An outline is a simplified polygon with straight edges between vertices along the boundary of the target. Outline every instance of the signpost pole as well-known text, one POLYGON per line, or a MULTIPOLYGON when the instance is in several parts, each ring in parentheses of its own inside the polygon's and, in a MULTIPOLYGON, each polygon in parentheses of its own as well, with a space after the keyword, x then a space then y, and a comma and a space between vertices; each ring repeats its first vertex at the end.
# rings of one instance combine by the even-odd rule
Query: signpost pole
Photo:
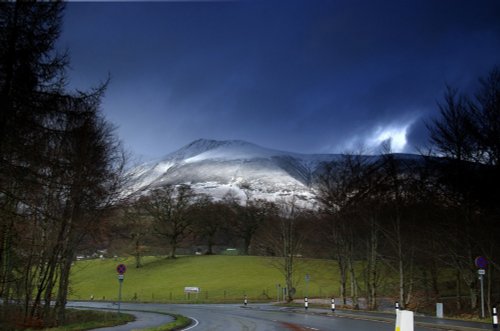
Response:
POLYGON ((481 304, 481 318, 485 319, 484 300, 484 280, 485 270, 488 264, 488 260, 485 257, 481 256, 477 256, 475 260, 475 264, 478 269, 479 267, 478 272, 480 283, 481 304))
POLYGON ((484 269, 480 269, 478 270, 479 274, 480 286, 481 304, 481 318, 485 319, 485 315, 484 298, 484 280, 483 282, 484 276, 484 269))
POLYGON ((118 298, 118 314, 120 314, 121 310, 122 290, 122 286, 124 278, 124 275, 123 275, 126 271, 127 267, 123 264, 119 264, 116 268, 116 270, 118 274, 119 287, 118 298))
POLYGON ((120 275, 118 275, 119 285, 118 303, 118 313, 120 314, 121 307, 122 293, 122 285, 124 277, 122 274, 120 275))

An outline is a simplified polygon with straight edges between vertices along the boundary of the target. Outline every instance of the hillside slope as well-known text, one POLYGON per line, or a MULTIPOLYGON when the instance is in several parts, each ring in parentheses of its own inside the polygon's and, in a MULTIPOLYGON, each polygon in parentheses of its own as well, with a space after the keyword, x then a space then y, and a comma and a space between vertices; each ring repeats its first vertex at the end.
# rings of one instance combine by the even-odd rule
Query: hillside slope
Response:
MULTIPOLYGON (((277 284, 283 284, 284 277, 276 266, 276 258, 249 256, 187 256, 176 259, 170 259, 151 257, 146 258, 143 268, 136 269, 132 258, 77 261, 72 269, 70 300, 87 300, 92 296, 97 300, 117 300, 118 286, 116 266, 121 263, 125 264, 129 267, 124 275, 123 290, 123 301, 181 301, 186 300, 187 296, 184 292, 184 287, 198 287, 202 290, 198 295, 198 300, 209 301, 241 301, 245 294, 252 300, 275 300, 277 295, 277 284)), ((297 296, 303 296, 305 287, 304 275, 308 272, 311 277, 308 288, 309 294, 313 296, 328 296, 336 293, 338 288, 337 269, 336 262, 331 260, 316 260, 302 259, 297 264, 297 296)), ((191 294, 189 299, 196 299, 196 295, 191 294)))

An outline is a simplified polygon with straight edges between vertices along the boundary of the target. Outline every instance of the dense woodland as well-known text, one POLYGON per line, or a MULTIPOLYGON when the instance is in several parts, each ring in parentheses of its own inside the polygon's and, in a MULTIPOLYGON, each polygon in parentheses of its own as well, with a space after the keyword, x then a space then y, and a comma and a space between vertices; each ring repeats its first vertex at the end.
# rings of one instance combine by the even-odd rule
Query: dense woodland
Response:
MULTIPOLYGON (((252 187, 244 186, 246 200, 237 199, 230 191, 221 201, 197 194, 187 185, 167 186, 153 190, 146 195, 119 198, 120 187, 127 180, 123 174, 124 154, 110 124, 101 116, 100 105, 107 82, 85 92, 67 91, 65 81, 68 55, 56 53, 54 46, 60 32, 63 4, 54 1, 34 5, 26 2, 0 2, 0 273, 1 323, 11 311, 9 307, 23 308, 15 316, 25 325, 50 325, 64 322, 71 266, 77 255, 90 255, 105 249, 109 255, 134 255, 139 269, 143 255, 164 255, 171 258, 188 253, 216 254, 226 248, 237 248, 239 253, 282 257, 278 265, 290 290, 294 287, 296 267, 302 257, 333 259, 339 263, 341 299, 351 298, 355 307, 360 297, 367 298, 369 307, 375 310, 379 296, 394 296, 404 308, 436 302, 451 294, 457 311, 477 311, 479 289, 475 257, 482 256, 488 260, 485 279, 486 302, 489 309, 500 300, 500 204, 500 68, 494 68, 479 80, 474 94, 464 94, 450 86, 438 106, 440 117, 428 121, 429 147, 418 156, 408 157, 392 154, 389 142, 380 158, 367 158, 361 153, 345 153, 339 162, 323 163, 312 183, 321 207, 316 210, 304 210, 298 197, 274 202, 252 199, 252 187), (398 276, 398 286, 390 293, 380 293, 380 286, 384 282, 382 270, 389 270, 398 276)), ((289 299, 293 299, 293 291, 288 290, 289 299)))

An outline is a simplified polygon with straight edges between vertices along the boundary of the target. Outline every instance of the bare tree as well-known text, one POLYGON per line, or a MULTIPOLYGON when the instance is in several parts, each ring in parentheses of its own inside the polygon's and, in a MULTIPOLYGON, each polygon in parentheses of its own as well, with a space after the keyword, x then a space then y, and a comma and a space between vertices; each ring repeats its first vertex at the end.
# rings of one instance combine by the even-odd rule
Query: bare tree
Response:
POLYGON ((226 195, 224 199, 226 204, 231 208, 235 215, 235 217, 231 219, 232 223, 232 229, 235 233, 243 242, 243 255, 249 255, 253 238, 268 216, 268 213, 272 212, 274 206, 270 203, 262 199, 253 199, 252 194, 251 187, 249 183, 244 183, 239 186, 245 192, 245 200, 241 201, 231 194, 226 195))
POLYGON ((193 217, 190 212, 196 197, 190 186, 186 185, 179 185, 177 186, 169 185, 153 190, 148 197, 144 198, 143 205, 146 211, 154 220, 154 230, 157 235, 166 240, 170 249, 169 258, 176 258, 176 251, 182 241, 189 235, 192 230, 193 217))
POLYGON ((296 197, 293 196, 288 199, 283 199, 276 203, 275 213, 269 214, 266 219, 265 226, 260 229, 257 236, 257 245, 262 254, 274 256, 270 260, 272 265, 280 271, 284 277, 285 285, 287 296, 287 301, 291 302, 296 292, 295 288, 299 280, 296 275, 301 266, 301 257, 305 240, 309 234, 310 230, 315 227, 311 224, 313 217, 307 217, 305 211, 298 205, 296 197))
POLYGON ((474 151, 476 148, 473 138, 469 129, 472 124, 471 114, 468 107, 468 100, 466 96, 459 94, 457 90, 447 86, 447 90, 444 97, 445 101, 443 104, 438 104, 441 118, 433 120, 427 127, 430 133, 430 139, 432 144, 437 150, 440 155, 446 156, 459 161, 472 160, 474 151))
POLYGON ((476 151, 476 159, 480 162, 494 166, 498 173, 500 166, 500 67, 496 67, 491 70, 487 76, 479 80, 480 84, 479 89, 473 100, 468 103, 471 115, 472 126, 470 129, 470 133, 476 142, 474 145, 478 147, 476 151))
MULTIPOLYGON (((474 98, 466 95, 457 96, 458 92, 449 88, 445 95, 445 104, 439 106, 440 115, 429 128, 432 143, 440 155, 446 156, 449 162, 435 162, 434 166, 439 170, 440 174, 436 186, 439 191, 443 207, 448 211, 445 225, 450 229, 446 233, 450 243, 444 247, 453 258, 448 260, 456 270, 457 278, 457 293, 460 292, 461 279, 469 289, 470 297, 470 304, 473 310, 477 305, 477 283, 476 268, 473 263, 475 256, 482 254, 494 259, 492 247, 498 247, 493 237, 496 232, 492 222, 500 213, 496 197, 499 193, 500 175, 498 164, 500 140, 499 118, 500 108, 500 76, 498 68, 494 68, 486 78, 481 79, 479 89, 474 98), (485 233, 477 229, 489 228, 485 233), (456 246, 456 241, 461 244, 456 246)), ((461 308, 461 301, 457 299, 457 306, 461 308)))
POLYGON ((61 259, 58 284, 58 293, 55 307, 57 312, 57 317, 60 322, 65 321, 65 308, 69 285, 69 279, 71 266, 76 256, 76 252, 79 245, 92 228, 97 225, 102 215, 115 199, 119 188, 123 166, 123 154, 119 143, 114 136, 113 129, 98 113, 101 94, 101 89, 96 94, 83 96, 82 99, 77 99, 69 105, 76 114, 69 111, 70 117, 77 117, 68 120, 68 126, 62 140, 65 157, 60 158, 64 189, 66 194, 62 207, 63 212, 60 216, 58 241, 61 245, 61 259))
POLYGON ((408 189, 409 176, 411 176, 411 171, 405 171, 400 161, 397 161, 392 153, 388 152, 382 156, 382 163, 380 168, 384 179, 384 183, 381 188, 384 196, 384 208, 383 213, 385 220, 382 228, 386 241, 393 250, 392 259, 388 258, 385 260, 389 266, 393 267, 399 277, 399 303, 403 309, 410 302, 413 286, 413 272, 415 247, 413 239, 415 231, 411 228, 412 218, 405 213, 411 193, 408 189))
POLYGON ((135 258, 135 262, 136 268, 142 268, 142 259, 145 252, 145 246, 152 233, 152 221, 150 216, 146 213, 145 209, 141 205, 141 201, 129 201, 122 204, 117 207, 116 210, 115 220, 112 227, 112 231, 119 239, 123 239, 128 242, 127 246, 132 246, 131 249, 132 253, 135 258))
POLYGON ((195 218, 194 231, 197 237, 205 242, 207 246, 206 254, 209 255, 215 254, 213 248, 218 242, 222 236, 223 232, 227 232, 230 221, 234 218, 234 214, 231 208, 223 201, 214 201, 208 196, 203 195, 197 202, 194 207, 194 214, 195 218))
POLYGON ((359 308, 358 299, 358 282, 353 262, 360 257, 355 255, 359 250, 361 241, 358 229, 362 216, 362 206, 370 188, 367 182, 367 177, 371 168, 367 158, 360 154, 345 154, 337 161, 323 164, 318 179, 319 197, 326 222, 325 227, 326 241, 335 247, 334 254, 339 266, 340 280, 340 293, 342 301, 346 305, 347 293, 347 282, 350 278, 350 292, 354 307, 359 308))

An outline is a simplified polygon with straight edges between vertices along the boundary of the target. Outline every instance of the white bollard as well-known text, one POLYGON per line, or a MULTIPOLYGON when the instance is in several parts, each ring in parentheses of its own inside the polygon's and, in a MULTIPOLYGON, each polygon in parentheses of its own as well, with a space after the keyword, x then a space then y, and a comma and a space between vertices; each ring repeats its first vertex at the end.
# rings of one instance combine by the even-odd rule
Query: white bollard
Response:
POLYGON ((436 317, 439 318, 443 318, 444 316, 443 307, 443 303, 436 303, 436 317))
POLYGON ((248 300, 247 301, 247 297, 245 294, 244 301, 244 306, 247 306, 248 300))
POLYGON ((395 309, 396 315, 397 313, 400 309, 399 301, 398 303, 396 300, 395 305, 395 309))
POLYGON ((306 296, 304 299, 304 305, 306 311, 308 308, 308 299, 306 296))
POLYGON ((335 300, 333 297, 331 300, 331 308, 332 312, 334 312, 336 307, 335 306, 335 300))
POLYGON ((396 314, 396 324, 395 331, 414 331, 414 314, 412 311, 404 310, 398 310, 396 314))

